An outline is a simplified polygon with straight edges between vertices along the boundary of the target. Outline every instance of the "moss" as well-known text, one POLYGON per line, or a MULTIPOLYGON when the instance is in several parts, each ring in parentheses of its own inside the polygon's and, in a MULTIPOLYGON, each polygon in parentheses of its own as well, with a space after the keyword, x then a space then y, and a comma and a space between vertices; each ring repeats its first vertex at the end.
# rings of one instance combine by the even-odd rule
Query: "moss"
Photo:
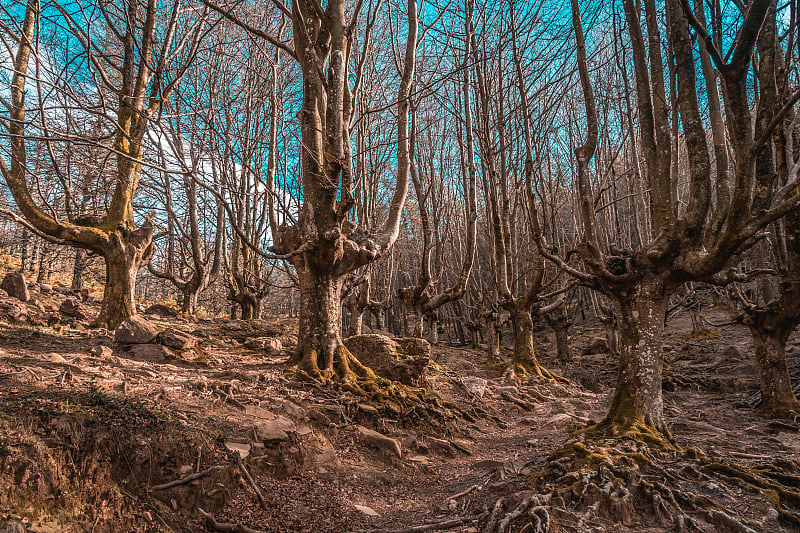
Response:
POLYGON ((534 377, 549 382, 553 382, 563 384, 567 384, 571 383, 568 379, 549 371, 537 363, 533 362, 522 361, 515 359, 506 367, 512 369, 516 377, 522 379, 534 377))
POLYGON ((696 331, 687 336, 686 339, 689 340, 699 341, 700 340, 706 340, 718 338, 723 336, 722 332, 718 330, 713 330, 705 328, 696 331))
POLYGON ((357 399, 371 404, 396 416, 406 417, 422 415, 429 420, 439 423, 455 418, 455 414, 464 415, 463 411, 454 403, 444 402, 435 394, 430 393, 424 389, 405 385, 382 377, 363 364, 342 344, 335 349, 331 365, 320 365, 318 353, 314 350, 307 351, 296 369, 299 377, 341 389, 350 393, 357 399))

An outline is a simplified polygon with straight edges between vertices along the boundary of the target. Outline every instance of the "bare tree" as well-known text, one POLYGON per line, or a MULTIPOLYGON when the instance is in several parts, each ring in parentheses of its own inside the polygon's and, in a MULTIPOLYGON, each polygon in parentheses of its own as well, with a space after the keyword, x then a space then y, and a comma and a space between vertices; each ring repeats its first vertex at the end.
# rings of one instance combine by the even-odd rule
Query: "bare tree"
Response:
MULTIPOLYGON (((57 242, 88 249, 106 260, 106 281, 104 298, 96 324, 113 328, 135 312, 134 288, 137 270, 152 256, 152 226, 149 217, 138 227, 134 218, 133 203, 141 177, 144 140, 148 126, 188 68, 201 40, 205 16, 200 12, 184 10, 180 2, 172 2, 166 10, 153 0, 143 4, 137 0, 129 0, 119 5, 87 3, 65 6, 55 2, 45 13, 38 0, 30 0, 15 39, 18 43, 11 86, 8 121, 4 121, 10 144, 10 163, 0 158, 0 169, 24 218, 33 229, 57 242), (69 35, 69 46, 77 50, 74 64, 83 64, 95 82, 95 101, 80 100, 76 91, 74 105, 87 115, 104 118, 114 143, 105 147, 115 160, 114 185, 105 212, 96 217, 71 220, 38 203, 30 187, 39 178, 28 166, 29 144, 43 143, 48 151, 57 139, 78 143, 82 140, 58 130, 58 124, 51 122, 43 106, 43 52, 36 28, 47 31, 56 25, 69 35), (27 119, 26 89, 29 80, 34 80, 38 99, 32 121, 27 119), (105 24, 105 31, 91 31, 94 24, 105 24), (37 72, 28 74, 32 63, 37 72)), ((54 169, 63 181, 65 212, 72 213, 70 176, 60 175, 59 161, 53 161, 54 169)), ((72 80, 61 78, 50 81, 52 88, 70 95, 72 80)))

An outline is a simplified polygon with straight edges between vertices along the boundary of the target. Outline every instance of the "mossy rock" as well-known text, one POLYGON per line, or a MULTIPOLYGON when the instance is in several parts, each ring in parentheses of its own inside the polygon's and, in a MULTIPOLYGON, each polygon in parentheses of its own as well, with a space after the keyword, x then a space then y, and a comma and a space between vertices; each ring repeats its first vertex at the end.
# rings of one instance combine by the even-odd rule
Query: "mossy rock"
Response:
MULTIPOLYGON (((419 386, 424 372, 430 363, 430 358, 426 355, 416 355, 407 352, 420 353, 421 343, 404 342, 410 339, 404 339, 399 342, 385 336, 376 334, 354 335, 344 340, 345 345, 361 363, 371 368, 378 374, 389 379, 411 386, 419 386)), ((410 340, 424 342, 430 350, 430 346, 426 341, 419 339, 410 340)))

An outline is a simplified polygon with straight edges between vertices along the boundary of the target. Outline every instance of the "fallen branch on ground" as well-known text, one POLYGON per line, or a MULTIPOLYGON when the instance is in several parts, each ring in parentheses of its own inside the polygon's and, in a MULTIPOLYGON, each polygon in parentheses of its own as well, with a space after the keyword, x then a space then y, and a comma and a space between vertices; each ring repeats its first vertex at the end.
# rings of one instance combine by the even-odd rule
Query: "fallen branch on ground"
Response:
POLYGON ((197 510, 204 516, 208 523, 208 525, 216 531, 235 533, 263 533, 262 531, 253 529, 238 523, 217 522, 215 518, 212 514, 208 513, 201 508, 197 510))
POLYGON ((195 480, 200 479, 209 475, 217 471, 226 468, 222 466, 214 466, 202 471, 190 474, 182 478, 161 485, 157 485, 149 488, 148 492, 164 490, 177 486, 187 484, 195 480))

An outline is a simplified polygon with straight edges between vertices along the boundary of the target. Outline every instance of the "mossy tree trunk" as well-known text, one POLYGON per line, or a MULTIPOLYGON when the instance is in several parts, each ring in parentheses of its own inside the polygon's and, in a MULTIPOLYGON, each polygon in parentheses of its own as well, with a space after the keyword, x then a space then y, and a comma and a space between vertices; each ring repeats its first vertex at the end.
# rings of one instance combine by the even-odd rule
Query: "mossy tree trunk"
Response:
POLYGON ((750 328, 754 344, 754 356, 759 370, 760 388, 762 397, 761 410, 771 416, 796 415, 800 414, 800 403, 794 393, 788 367, 785 347, 789 334, 795 328, 769 328, 751 324, 750 328))
POLYGON ((110 235, 108 248, 102 249, 102 253, 106 264, 106 282, 100 312, 94 323, 99 326, 115 330, 123 321, 136 313, 135 290, 137 273, 141 266, 149 261, 153 253, 152 239, 153 231, 152 226, 148 220, 141 228, 131 231, 120 229, 110 235))
POLYGON ((666 436, 670 435, 663 413, 662 382, 663 361, 662 352, 664 321, 669 295, 664 279, 653 277, 641 281, 629 288, 618 292, 613 297, 619 328, 618 376, 615 390, 608 413, 601 426, 608 434, 617 436, 630 431, 654 430, 666 436))

